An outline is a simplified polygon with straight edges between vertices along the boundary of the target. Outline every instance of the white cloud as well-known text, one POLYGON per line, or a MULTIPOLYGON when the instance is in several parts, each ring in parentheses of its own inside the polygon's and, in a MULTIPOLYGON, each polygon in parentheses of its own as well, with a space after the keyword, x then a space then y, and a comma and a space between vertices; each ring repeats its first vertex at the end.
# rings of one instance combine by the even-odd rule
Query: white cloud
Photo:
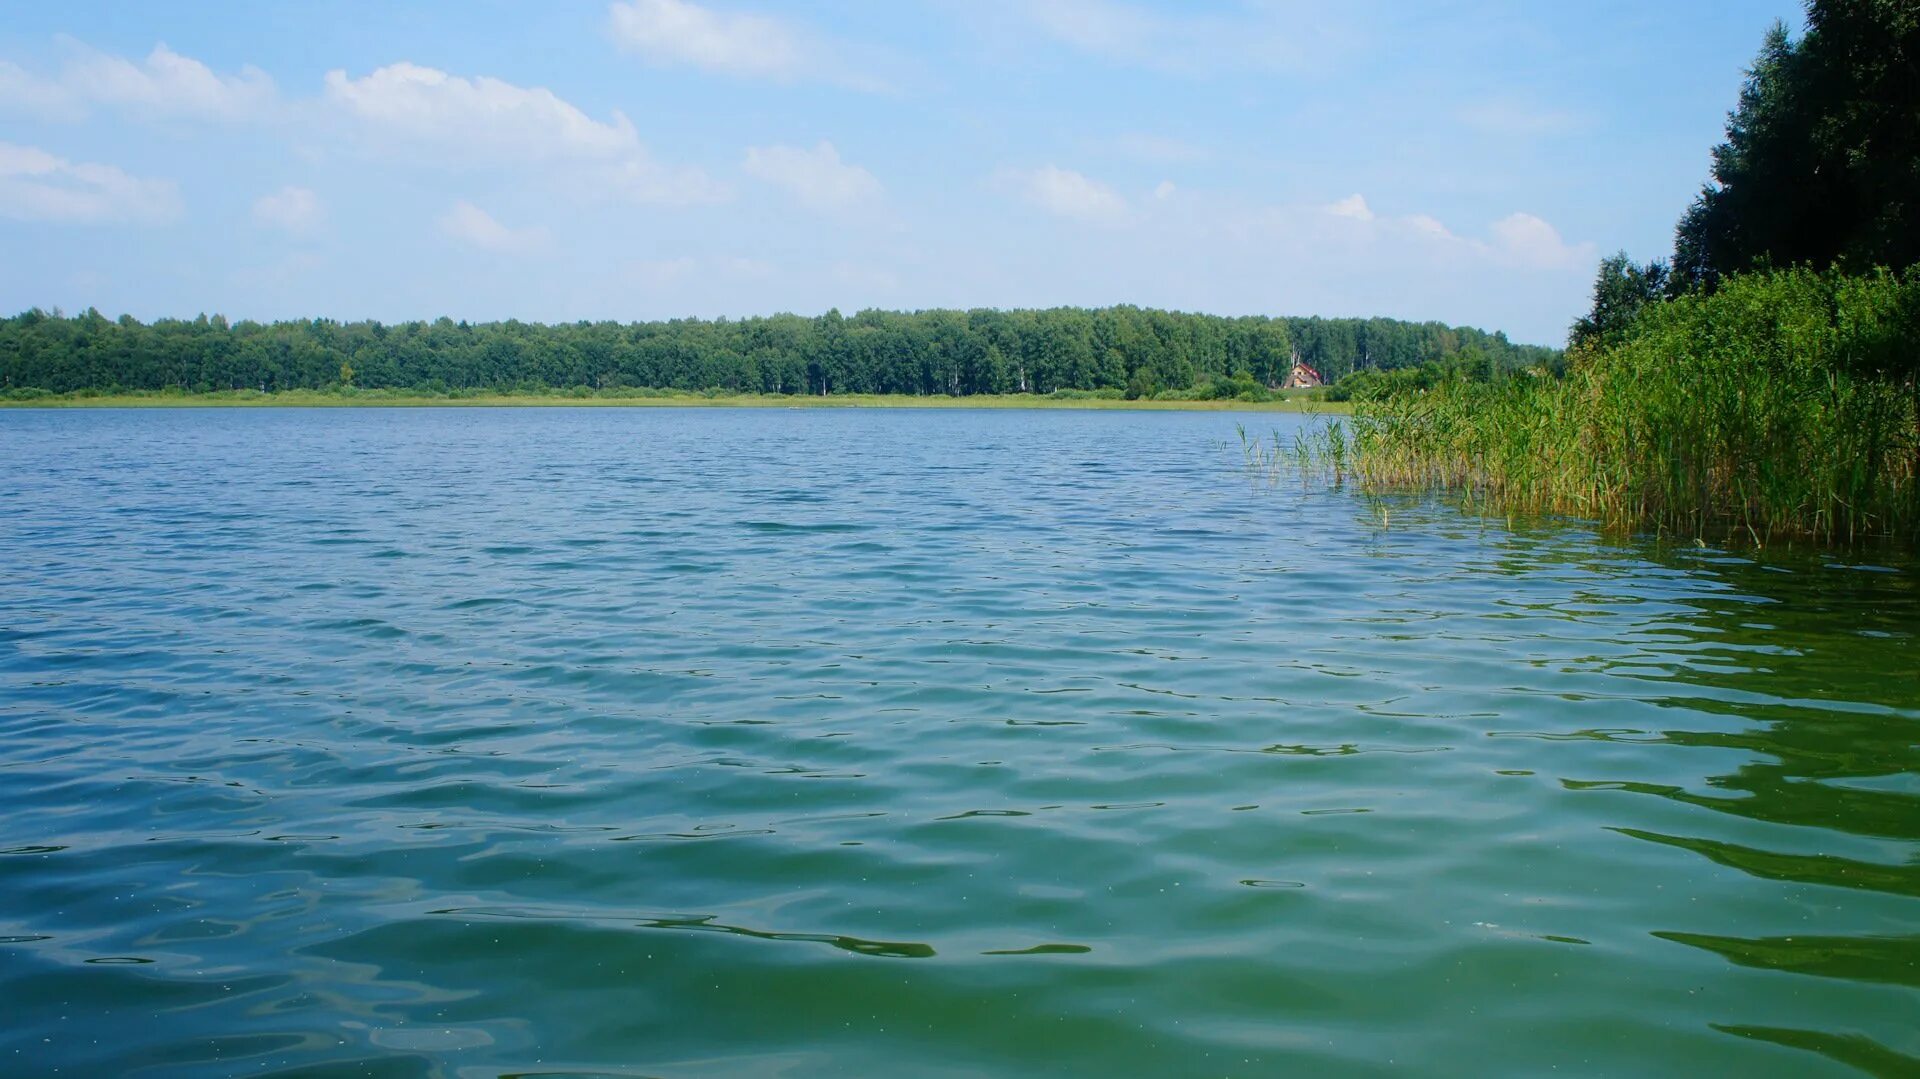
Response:
POLYGON ((796 32, 781 20, 759 15, 716 12, 685 0, 630 0, 611 4, 609 13, 613 36, 618 43, 658 63, 683 64, 734 75, 788 77, 800 74, 805 64, 804 50, 796 32))
POLYGON ((375 135, 401 143, 471 156, 517 160, 612 159, 641 153, 641 144, 630 120, 616 111, 608 121, 598 121, 544 87, 523 87, 490 77, 464 78, 436 69, 401 61, 355 80, 339 69, 325 74, 325 100, 364 124, 375 135))
POLYGON ((830 142, 822 141, 811 150, 785 145, 748 148, 743 166, 748 175, 787 190, 804 205, 817 210, 832 211, 848 209, 878 199, 884 191, 880 182, 864 168, 843 162, 837 150, 830 142))
POLYGON ((72 162, 32 147, 0 143, 0 216, 16 219, 81 224, 124 222, 153 224, 171 221, 182 213, 177 189, 171 181, 134 177, 110 165, 72 162))
POLYGON ((914 78, 906 60, 888 51, 827 37, 793 21, 758 13, 720 11, 689 0, 619 0, 609 5, 608 34, 618 46, 658 66, 689 67, 736 77, 769 79, 786 82, 802 80, 824 82, 864 92, 888 91, 898 77, 914 78))
POLYGON ((275 107, 277 94, 272 78, 249 64, 233 75, 218 74, 202 62, 174 52, 164 44, 157 45, 142 62, 93 50, 76 42, 71 44, 75 54, 55 76, 38 76, 12 63, 0 62, 0 106, 58 119, 82 119, 94 108, 109 107, 152 118, 186 118, 237 121, 264 115, 275 107))
POLYGON ((289 185, 275 192, 262 196, 252 204, 252 218, 260 225, 281 230, 295 236, 309 236, 318 230, 325 217, 324 207, 315 192, 306 188, 289 185))
POLYGON ((438 221, 441 232, 454 240, 479 249, 499 253, 521 255, 543 253, 552 247, 552 235, 543 227, 510 228, 470 202, 462 200, 455 203, 438 221))
POLYGON ((1498 255, 1523 266, 1546 269, 1583 267, 1594 259, 1595 250, 1592 244, 1568 245, 1552 225, 1536 216, 1520 211, 1493 223, 1490 230, 1493 237, 1493 249, 1498 255))
POLYGON ((687 205, 723 200, 726 191, 697 169, 668 166, 652 159, 629 119, 617 111, 599 121, 544 87, 525 87, 490 77, 467 78, 402 61, 356 79, 337 69, 325 75, 324 101, 356 124, 383 150, 414 153, 434 164, 503 164, 555 168, 564 165, 563 181, 589 194, 648 204, 687 205))
POLYGON ((85 109, 75 93, 59 80, 41 78, 9 61, 0 61, 0 106, 13 111, 64 119, 78 119, 84 117, 85 109))
POLYGON ((1093 224, 1114 225, 1124 223, 1130 212, 1126 199, 1109 186, 1077 172, 1050 165, 1034 170, 1004 170, 995 176, 999 185, 1012 191, 1028 202, 1052 214, 1093 224))
POLYGON ((1349 218, 1360 221, 1372 221, 1375 215, 1361 194, 1356 193, 1326 206, 1326 211, 1334 216, 1349 218))
POLYGON ((1153 189, 1153 197, 1159 201, 1165 201, 1172 198, 1178 190, 1175 184, 1169 180, 1163 180, 1153 189))
POLYGON ((1337 248, 1378 251, 1396 250, 1406 254, 1421 252, 1437 266, 1487 265, 1533 270, 1583 270, 1595 257, 1592 243, 1568 244, 1553 226, 1535 215, 1517 212, 1490 224, 1485 239, 1460 235, 1436 218, 1425 214, 1394 216, 1377 214, 1359 193, 1319 207, 1271 207, 1253 214, 1250 225, 1281 242, 1298 244, 1302 250, 1337 248))

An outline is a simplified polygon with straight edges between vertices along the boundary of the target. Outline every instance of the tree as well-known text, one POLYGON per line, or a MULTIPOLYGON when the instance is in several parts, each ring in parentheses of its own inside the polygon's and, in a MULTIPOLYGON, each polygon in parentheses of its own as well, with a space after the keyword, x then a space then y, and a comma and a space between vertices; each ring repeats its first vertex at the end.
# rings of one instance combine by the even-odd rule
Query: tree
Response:
POLYGON ((1763 266, 1838 266, 1853 273, 1884 265, 1898 271, 1920 260, 1920 7, 1911 0, 1810 0, 1807 32, 1797 43, 1779 22, 1770 29, 1728 122, 1726 140, 1714 149, 1711 179, 1676 226, 1674 287, 1713 287, 1724 274, 1763 266))
POLYGON ((1569 346, 1619 343, 1642 308, 1661 299, 1666 289, 1668 270, 1665 264, 1657 261, 1641 266, 1632 262, 1625 252, 1621 251, 1601 261, 1594 285, 1592 307, 1589 314, 1575 321, 1570 332, 1569 346))

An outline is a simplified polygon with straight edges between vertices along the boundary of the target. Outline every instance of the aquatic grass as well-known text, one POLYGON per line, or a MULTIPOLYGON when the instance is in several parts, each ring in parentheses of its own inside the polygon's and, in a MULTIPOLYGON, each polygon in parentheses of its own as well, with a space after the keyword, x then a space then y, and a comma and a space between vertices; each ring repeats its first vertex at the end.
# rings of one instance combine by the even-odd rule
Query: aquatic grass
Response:
MULTIPOLYGON (((1732 277, 1713 295, 1688 295, 1647 308, 1622 344, 1572 353, 1565 378, 1534 372, 1497 382, 1449 381, 1426 391, 1361 402, 1350 420, 1329 425, 1289 457, 1336 482, 1351 476, 1369 490, 1445 490, 1476 508, 1504 514, 1561 514, 1593 519, 1608 528, 1696 538, 1735 538, 1758 545, 1793 536, 1838 543, 1880 536, 1913 538, 1920 527, 1920 497, 1916 488, 1916 398, 1912 376, 1899 373, 1914 347, 1911 313, 1920 307, 1920 275, 1849 278, 1797 270, 1732 277)), ((1249 462, 1272 468, 1279 458, 1265 452, 1249 462)))

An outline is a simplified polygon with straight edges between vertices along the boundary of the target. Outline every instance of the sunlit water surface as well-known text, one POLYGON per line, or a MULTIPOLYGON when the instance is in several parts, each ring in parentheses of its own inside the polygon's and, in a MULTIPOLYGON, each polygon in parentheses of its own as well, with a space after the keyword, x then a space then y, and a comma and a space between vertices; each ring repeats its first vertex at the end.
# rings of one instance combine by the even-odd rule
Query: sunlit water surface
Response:
MULTIPOLYGON (((1577 525, 1483 523, 1441 503, 1250 481, 1230 416, 1194 413, 628 410, 0 411, 0 1072, 9 1075, 1157 1075, 1920 1074, 1920 601, 1914 562, 1887 554, 1742 556, 1601 539, 1577 525)), ((1255 415, 1255 432, 1303 421, 1255 415)))

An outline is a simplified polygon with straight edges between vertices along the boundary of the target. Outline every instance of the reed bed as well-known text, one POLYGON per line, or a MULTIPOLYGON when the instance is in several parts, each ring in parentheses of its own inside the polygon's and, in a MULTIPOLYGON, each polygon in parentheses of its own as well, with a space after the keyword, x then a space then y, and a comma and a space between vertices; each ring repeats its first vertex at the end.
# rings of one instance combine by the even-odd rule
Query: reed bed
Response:
POLYGON ((1734 276, 1712 295, 1689 295, 1648 307, 1622 342, 1572 355, 1564 378, 1534 371, 1497 382, 1452 381, 1431 390, 1360 403, 1353 416, 1288 445, 1247 443, 1250 461, 1272 469, 1285 458, 1369 490, 1454 491, 1479 508, 1507 515, 1560 514, 1592 519, 1609 529, 1766 543, 1795 537, 1839 544, 1873 537, 1919 537, 1920 391, 1913 372, 1920 275, 1848 277, 1799 270, 1734 276))

